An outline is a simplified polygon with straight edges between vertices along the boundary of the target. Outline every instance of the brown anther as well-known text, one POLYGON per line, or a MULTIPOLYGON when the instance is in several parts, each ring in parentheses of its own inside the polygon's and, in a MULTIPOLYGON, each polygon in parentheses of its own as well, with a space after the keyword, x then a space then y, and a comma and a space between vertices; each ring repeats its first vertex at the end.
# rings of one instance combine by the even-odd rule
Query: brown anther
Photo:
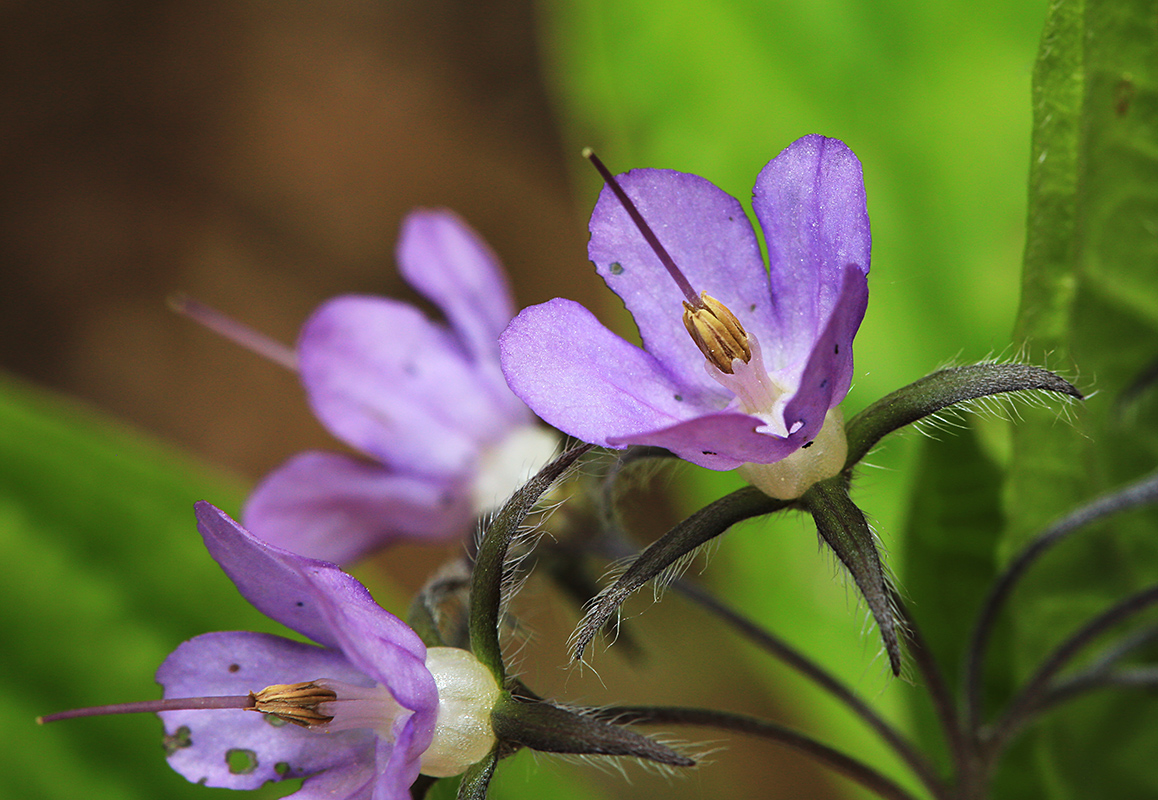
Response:
POLYGON ((712 364, 726 374, 733 374, 732 362, 737 358, 747 364, 751 357, 751 350, 746 332, 740 322, 728 308, 705 292, 700 292, 701 306, 697 308, 685 300, 683 320, 686 328, 699 349, 712 364))
POLYGON ((256 693, 250 692, 254 710, 303 727, 312 727, 326 724, 333 719, 333 715, 327 715, 318 710, 321 703, 336 701, 337 693, 314 682, 304 683, 271 685, 256 693))

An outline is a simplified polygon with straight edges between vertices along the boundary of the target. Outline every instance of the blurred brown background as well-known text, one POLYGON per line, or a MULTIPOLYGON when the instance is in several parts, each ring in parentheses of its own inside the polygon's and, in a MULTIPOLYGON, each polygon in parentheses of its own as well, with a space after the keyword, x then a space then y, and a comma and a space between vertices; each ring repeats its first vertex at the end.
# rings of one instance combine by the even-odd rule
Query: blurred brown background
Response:
MULTIPOLYGON (((594 197, 573 197, 567 176, 579 155, 562 151, 536 48, 534 7, 527 0, 303 3, 203 0, 196 2, 97 2, 51 6, 14 2, 0 5, 0 206, 0 368, 75 397, 252 482, 297 450, 335 445, 307 411, 294 375, 219 338, 166 309, 166 296, 181 290, 289 344, 310 309, 336 293, 367 292, 414 298, 395 275, 392 252, 400 219, 414 205, 443 205, 455 209, 489 241, 510 269, 521 306, 562 294, 593 306, 608 301, 585 257, 586 216, 594 197)), ((734 669, 736 642, 674 596, 637 620, 651 657, 636 670, 615 654, 595 653, 603 682, 561 668, 574 610, 558 602, 544 603, 531 623, 540 633, 525 655, 531 685, 576 701, 711 704, 782 718, 773 699, 734 669)), ((671 783, 630 770, 635 785, 585 767, 581 773, 617 796, 726 797, 831 797, 831 780, 796 756, 768 745, 735 740, 706 769, 671 783)), ((410 548, 380 561, 396 581, 413 587, 443 554, 410 548)), ((725 742, 727 737, 688 732, 685 738, 725 742)))

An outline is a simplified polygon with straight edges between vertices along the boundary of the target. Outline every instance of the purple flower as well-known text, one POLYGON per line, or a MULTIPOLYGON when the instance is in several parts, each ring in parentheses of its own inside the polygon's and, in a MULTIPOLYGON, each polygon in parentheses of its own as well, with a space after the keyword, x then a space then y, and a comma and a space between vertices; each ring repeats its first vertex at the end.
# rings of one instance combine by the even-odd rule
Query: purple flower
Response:
POLYGON ((359 582, 329 563, 301 557, 258 540, 209 503, 200 502, 196 508, 199 528, 211 553, 244 596, 261 612, 319 643, 321 647, 268 634, 245 632, 208 633, 181 644, 160 667, 156 676, 167 697, 243 695, 253 691, 260 698, 307 687, 312 691, 332 692, 334 696, 301 712, 333 718, 307 727, 286 723, 287 716, 239 709, 162 711, 170 765, 190 781, 236 789, 255 789, 267 781, 308 776, 296 797, 406 799, 419 771, 438 776, 456 774, 488 753, 495 740, 488 723, 480 727, 478 717, 488 715, 500 691, 493 678, 471 653, 454 648, 428 648, 408 626, 378 606, 359 582), (467 742, 460 734, 465 718, 473 733, 467 742), (461 707, 464 692, 474 705, 465 715, 461 707))
POLYGON ((512 390, 548 423, 582 440, 617 449, 635 444, 660 446, 693 463, 719 470, 739 467, 749 480, 775 497, 794 498, 815 481, 843 469, 847 445, 838 405, 848 392, 852 373, 852 341, 866 310, 870 234, 860 162, 841 141, 811 134, 793 143, 760 171, 752 202, 767 245, 770 268, 766 270, 757 237, 739 201, 698 176, 666 170, 636 169, 618 179, 687 280, 681 289, 609 186, 604 188, 591 217, 589 254, 601 275, 633 314, 645 347, 641 349, 610 332, 582 306, 562 298, 523 310, 501 338, 502 366, 512 390), (700 344, 688 333, 699 330, 700 344))
POLYGON ((344 564, 398 540, 448 541, 465 535, 478 515, 495 507, 550 457, 558 442, 507 388, 499 365, 498 336, 515 312, 512 297, 498 261, 483 241, 453 213, 443 210, 418 210, 405 219, 396 255, 403 278, 441 309, 449 325, 434 323, 413 306, 392 299, 364 296, 341 296, 321 306, 304 325, 298 345, 299 369, 310 404, 321 422, 338 438, 369 458, 321 452, 300 453, 268 476, 249 498, 242 517, 247 527, 267 541, 305 555, 344 564))

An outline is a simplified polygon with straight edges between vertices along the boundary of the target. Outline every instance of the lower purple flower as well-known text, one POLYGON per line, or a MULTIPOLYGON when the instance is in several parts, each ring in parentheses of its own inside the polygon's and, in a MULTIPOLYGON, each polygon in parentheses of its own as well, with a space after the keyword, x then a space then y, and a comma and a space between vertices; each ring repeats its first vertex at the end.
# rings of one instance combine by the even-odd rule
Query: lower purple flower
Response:
POLYGON ((470 652, 454 648, 426 648, 419 636, 396 617, 379 607, 360 583, 332 564, 303 557, 259 541, 213 505, 202 502, 196 505, 198 525, 209 550, 246 599, 266 615, 317 642, 318 646, 260 633, 228 632, 205 634, 182 644, 160 667, 156 676, 167 698, 256 694, 257 709, 162 711, 169 763, 189 780, 216 787, 252 789, 272 780, 307 777, 296 798, 408 800, 410 786, 420 773, 438 777, 457 774, 486 755, 495 742, 488 716, 500 692, 493 677, 470 652))

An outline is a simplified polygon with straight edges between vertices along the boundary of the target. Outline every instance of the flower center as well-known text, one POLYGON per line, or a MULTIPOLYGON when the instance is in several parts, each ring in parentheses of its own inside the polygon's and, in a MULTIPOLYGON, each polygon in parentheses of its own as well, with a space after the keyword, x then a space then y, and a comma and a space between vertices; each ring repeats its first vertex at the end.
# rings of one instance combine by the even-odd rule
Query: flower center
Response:
POLYGON ((485 450, 480 457, 471 493, 473 506, 476 513, 481 515, 497 508, 552 458, 558 447, 558 439, 554 434, 537 424, 520 426, 495 445, 485 450))

